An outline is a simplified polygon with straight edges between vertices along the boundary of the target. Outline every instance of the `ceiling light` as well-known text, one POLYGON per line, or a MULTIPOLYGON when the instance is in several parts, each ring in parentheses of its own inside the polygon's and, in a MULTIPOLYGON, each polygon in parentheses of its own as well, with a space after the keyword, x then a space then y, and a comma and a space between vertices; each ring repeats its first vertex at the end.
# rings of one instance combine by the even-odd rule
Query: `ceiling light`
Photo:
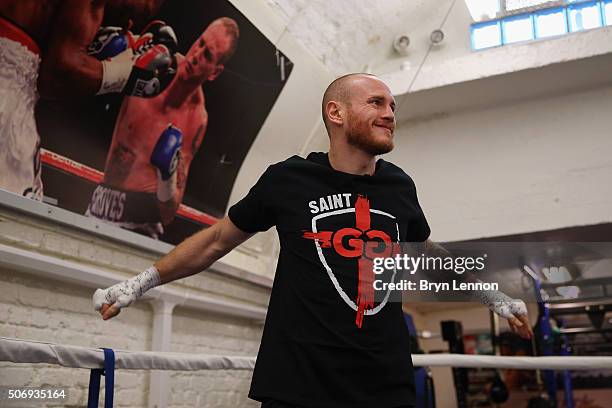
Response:
POLYGON ((442 30, 438 29, 435 30, 430 33, 430 40, 434 45, 438 44, 442 42, 444 38, 444 34, 442 30))
POLYGON ((406 35, 399 35, 394 39, 393 43, 393 47, 397 53, 398 52, 401 55, 407 55, 410 42, 410 38, 406 35))

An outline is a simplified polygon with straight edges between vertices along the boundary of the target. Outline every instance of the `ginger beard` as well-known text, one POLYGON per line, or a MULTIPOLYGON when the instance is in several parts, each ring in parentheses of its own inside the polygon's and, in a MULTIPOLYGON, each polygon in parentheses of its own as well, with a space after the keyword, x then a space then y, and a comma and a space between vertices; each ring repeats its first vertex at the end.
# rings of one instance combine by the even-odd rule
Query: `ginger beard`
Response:
POLYGON ((365 120, 354 114, 350 106, 348 106, 347 115, 347 126, 346 137, 349 144, 374 156, 385 154, 393 150, 394 146, 393 137, 393 132, 383 127, 379 126, 377 120, 365 120))

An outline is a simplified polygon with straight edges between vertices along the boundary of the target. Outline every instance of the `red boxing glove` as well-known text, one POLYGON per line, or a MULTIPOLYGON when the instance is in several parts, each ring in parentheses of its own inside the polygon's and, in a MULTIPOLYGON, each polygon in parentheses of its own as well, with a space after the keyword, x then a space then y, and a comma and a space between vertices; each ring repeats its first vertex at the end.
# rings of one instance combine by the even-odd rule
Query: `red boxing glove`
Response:
POLYGON ((135 41, 133 46, 134 54, 137 55, 141 55, 157 44, 165 45, 172 54, 176 53, 178 48, 178 41, 175 33, 171 26, 167 25, 162 21, 158 20, 154 20, 147 25, 142 31, 139 37, 135 41))
POLYGON ((175 76, 177 64, 175 54, 178 47, 176 36, 172 28, 161 21, 154 21, 146 27, 138 38, 134 37, 130 38, 130 49, 114 58, 103 61, 103 74, 102 83, 98 94, 121 92, 128 96, 153 97, 162 92, 169 84, 175 76))
POLYGON ((134 60, 134 64, 127 82, 123 90, 124 94, 131 96, 148 97, 152 97, 157 95, 163 91, 173 79, 176 73, 176 58, 168 49, 165 45, 155 44, 148 50, 134 60))

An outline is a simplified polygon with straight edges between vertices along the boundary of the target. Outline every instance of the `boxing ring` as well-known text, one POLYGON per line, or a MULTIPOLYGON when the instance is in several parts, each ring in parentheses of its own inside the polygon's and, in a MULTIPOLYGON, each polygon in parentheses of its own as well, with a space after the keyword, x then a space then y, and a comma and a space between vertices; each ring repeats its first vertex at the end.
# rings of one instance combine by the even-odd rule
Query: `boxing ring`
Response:
MULTIPOLYGON (((100 171, 71 159, 54 152, 41 148, 41 160, 43 164, 55 169, 59 170, 96 184, 102 183, 104 175, 104 173, 100 171)), ((213 225, 218 221, 215 217, 181 203, 177 211, 177 215, 205 226, 213 225)))
MULTIPOLYGON (((91 370, 89 390, 88 407, 97 407, 99 394, 100 376, 105 375, 105 408, 111 408, 113 404, 114 370, 160 370, 183 371, 212 370, 252 370, 255 364, 255 357, 173 353, 166 352, 128 351, 82 347, 19 339, 0 337, 0 361, 22 364, 49 364, 72 368, 85 368, 91 370)), ((539 357, 514 357, 479 355, 445 354, 413 354, 412 359, 415 367, 447 367, 544 370, 579 370, 612 369, 612 356, 597 356, 589 357, 575 356, 553 357, 549 356, 539 357)))

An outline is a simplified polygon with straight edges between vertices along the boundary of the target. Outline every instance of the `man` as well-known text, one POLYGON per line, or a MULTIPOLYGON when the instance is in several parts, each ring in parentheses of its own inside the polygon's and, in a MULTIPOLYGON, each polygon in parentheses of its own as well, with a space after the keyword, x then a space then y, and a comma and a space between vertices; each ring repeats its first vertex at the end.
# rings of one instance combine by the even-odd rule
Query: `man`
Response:
MULTIPOLYGON (((34 108, 40 93, 44 98, 65 99, 112 92, 135 93, 137 81, 157 81, 159 76, 168 74, 165 68, 154 74, 146 67, 145 60, 154 56, 166 56, 168 61, 173 51, 167 48, 168 42, 162 46, 142 48, 136 58, 131 47, 126 47, 120 57, 101 61, 87 54, 87 47, 95 37, 106 11, 127 25, 129 21, 147 21, 160 5, 160 0, 0 0, 0 188, 36 199, 42 199, 43 193, 42 188, 40 154, 40 141, 34 117, 34 108)), ((142 38, 155 42, 160 42, 157 33, 149 33, 142 38)), ((131 46, 143 45, 132 41, 131 46)))
POLYGON ((94 192, 86 214, 118 226, 142 232, 156 238, 163 233, 163 227, 171 223, 182 200, 190 165, 202 142, 208 123, 203 87, 206 82, 215 80, 224 70, 224 66, 234 53, 239 36, 238 26, 233 19, 225 17, 213 21, 193 44, 184 58, 177 54, 179 61, 176 76, 162 93, 152 98, 128 97, 124 98, 115 127, 109 153, 107 157, 103 181, 94 192))
MULTIPOLYGON (((368 250, 365 242, 423 242, 426 250, 437 247, 428 238, 430 231, 417 199, 413 180, 396 166, 375 156, 391 151, 393 144, 395 102, 388 87, 374 75, 352 74, 336 79, 325 92, 322 105, 324 121, 330 137, 330 154, 312 153, 305 159, 296 156, 269 167, 245 198, 230 208, 228 216, 209 228, 192 236, 140 275, 94 294, 94 305, 105 320, 113 317, 152 287, 200 272, 256 232, 276 226, 281 242, 281 251, 249 397, 263 402, 263 407, 399 408, 413 406, 415 402, 415 389, 407 328, 403 320, 401 303, 376 303, 367 292, 368 272, 361 263, 368 250)), ((524 303, 511 299, 499 292, 483 293, 482 299, 489 307, 508 318, 511 327, 525 337, 532 335, 524 303)))

